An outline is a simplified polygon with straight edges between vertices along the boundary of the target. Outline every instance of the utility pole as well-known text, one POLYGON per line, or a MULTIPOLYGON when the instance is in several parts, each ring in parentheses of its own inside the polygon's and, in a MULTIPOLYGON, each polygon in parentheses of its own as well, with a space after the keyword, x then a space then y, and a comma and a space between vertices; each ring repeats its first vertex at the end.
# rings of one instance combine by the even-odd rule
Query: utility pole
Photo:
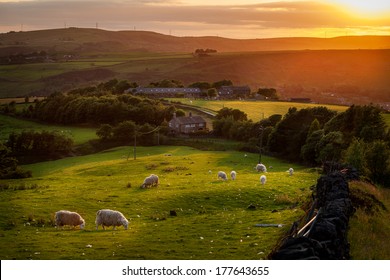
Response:
MULTIPOLYGON (((157 131, 158 135, 158 146, 159 144, 159 134, 160 126, 159 126, 154 129, 148 132, 140 133, 138 134, 136 126, 134 129, 134 139, 133 156, 134 160, 136 160, 136 154, 137 138, 137 133, 138 135, 139 136, 152 133, 156 131, 157 131)), ((128 161, 130 154, 130 150, 127 159, 128 161)))

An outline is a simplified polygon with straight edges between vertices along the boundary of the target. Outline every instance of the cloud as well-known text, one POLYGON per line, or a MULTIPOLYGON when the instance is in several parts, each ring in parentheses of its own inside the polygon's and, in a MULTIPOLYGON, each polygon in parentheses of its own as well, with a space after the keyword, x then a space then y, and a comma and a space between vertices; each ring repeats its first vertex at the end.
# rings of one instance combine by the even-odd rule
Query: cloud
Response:
POLYGON ((302 1, 298 2, 284 1, 245 5, 181 5, 179 0, 166 1, 162 0, 114 1, 99 1, 85 0, 83 1, 40 1, 18 2, 0 2, 0 32, 5 32, 10 30, 1 30, 13 26, 17 27, 22 24, 27 28, 37 29, 56 28, 66 26, 94 27, 97 21, 100 28, 112 30, 131 29, 135 26, 140 29, 159 31, 163 28, 190 35, 194 34, 201 35, 202 30, 206 33, 212 30, 224 36, 229 36, 229 30, 242 30, 242 34, 254 33, 254 30, 271 29, 333 28, 338 28, 358 26, 390 26, 389 19, 363 20, 352 16, 346 12, 335 7, 321 2, 313 2, 302 1))

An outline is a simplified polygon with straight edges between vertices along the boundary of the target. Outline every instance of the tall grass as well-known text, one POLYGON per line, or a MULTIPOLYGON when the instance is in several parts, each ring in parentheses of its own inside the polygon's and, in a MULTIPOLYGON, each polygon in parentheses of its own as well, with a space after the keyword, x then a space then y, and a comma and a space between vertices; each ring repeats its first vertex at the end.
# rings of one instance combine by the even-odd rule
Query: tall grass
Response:
POLYGON ((361 259, 366 260, 377 259, 386 260, 390 259, 390 226, 389 222, 390 218, 390 190, 383 188, 377 188, 370 184, 359 182, 350 183, 352 191, 358 189, 366 194, 366 205, 372 205, 372 209, 358 205, 354 205, 357 209, 350 221, 349 227, 348 238, 351 245, 350 252, 352 259, 361 259), (371 199, 368 195, 374 196, 378 201, 371 199), (387 208, 383 210, 381 203, 387 208))

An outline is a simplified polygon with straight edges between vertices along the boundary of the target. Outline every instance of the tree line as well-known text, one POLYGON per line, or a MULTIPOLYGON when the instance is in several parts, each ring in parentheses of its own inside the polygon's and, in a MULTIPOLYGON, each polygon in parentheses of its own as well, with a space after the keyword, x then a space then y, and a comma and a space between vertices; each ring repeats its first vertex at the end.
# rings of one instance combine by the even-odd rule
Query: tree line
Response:
POLYGON ((246 142, 245 149, 252 152, 261 151, 277 157, 310 166, 318 166, 330 161, 349 165, 357 169, 361 175, 377 183, 384 185, 390 184, 390 132, 381 114, 380 108, 373 106, 352 106, 344 112, 337 113, 325 107, 317 107, 298 110, 294 107, 289 109, 288 113, 282 117, 281 115, 274 115, 258 122, 248 120, 246 114, 237 109, 224 108, 219 111, 213 124, 215 136, 246 142))

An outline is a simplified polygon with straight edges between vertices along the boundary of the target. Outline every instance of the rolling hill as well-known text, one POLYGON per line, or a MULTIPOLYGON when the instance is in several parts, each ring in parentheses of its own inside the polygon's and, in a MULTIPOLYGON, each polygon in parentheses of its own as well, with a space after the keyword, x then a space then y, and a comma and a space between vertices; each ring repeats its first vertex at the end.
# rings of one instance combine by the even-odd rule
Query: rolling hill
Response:
POLYGON ((316 102, 342 104, 390 103, 390 90, 388 76, 390 68, 390 36, 374 36, 323 38, 286 38, 241 40, 216 37, 177 37, 143 31, 121 31, 115 32, 96 29, 69 28, 0 34, 0 58, 4 61, 11 56, 24 55, 24 63, 4 63, 0 67, 0 97, 48 95, 56 91, 67 91, 74 88, 92 85, 115 78, 138 82, 141 86, 164 79, 174 79, 182 81, 184 85, 199 81, 215 82, 219 80, 228 79, 237 85, 249 85, 254 92, 261 87, 275 87, 283 100, 293 97, 307 97, 316 102), (216 49, 219 53, 204 57, 196 57, 191 54, 198 48, 216 49), (30 59, 34 60, 32 54, 43 51, 48 55, 44 61, 31 63, 30 59))
POLYGON ((390 36, 350 36, 331 38, 282 38, 260 39, 231 39, 214 36, 200 37, 179 37, 167 35, 146 31, 108 31, 99 29, 77 28, 68 28, 64 29, 55 29, 24 32, 13 32, 0 34, 0 56, 21 52, 29 52, 45 50, 51 52, 75 52, 79 53, 100 52, 148 51, 153 52, 192 52, 198 48, 205 48, 215 49, 221 52, 275 51, 276 50, 301 50, 310 49, 314 50, 325 49, 386 49, 390 48, 390 36))

